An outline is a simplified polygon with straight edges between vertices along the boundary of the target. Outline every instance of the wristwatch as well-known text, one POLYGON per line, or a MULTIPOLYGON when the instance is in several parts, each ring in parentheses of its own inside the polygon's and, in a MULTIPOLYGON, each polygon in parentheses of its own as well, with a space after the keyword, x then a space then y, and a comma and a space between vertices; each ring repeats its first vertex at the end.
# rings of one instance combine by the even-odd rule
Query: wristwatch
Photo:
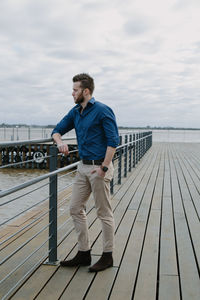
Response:
POLYGON ((103 172, 107 172, 108 171, 108 167, 104 166, 101 166, 101 168, 103 172))

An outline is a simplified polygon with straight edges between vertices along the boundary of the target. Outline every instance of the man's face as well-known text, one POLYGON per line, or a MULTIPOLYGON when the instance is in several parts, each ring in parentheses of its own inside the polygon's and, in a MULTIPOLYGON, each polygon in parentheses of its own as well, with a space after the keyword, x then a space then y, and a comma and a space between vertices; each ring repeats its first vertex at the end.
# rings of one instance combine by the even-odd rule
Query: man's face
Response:
POLYGON ((84 101, 83 92, 83 88, 81 86, 81 82, 74 82, 73 85, 73 90, 72 95, 74 99, 74 102, 77 104, 79 104, 83 102, 84 101))

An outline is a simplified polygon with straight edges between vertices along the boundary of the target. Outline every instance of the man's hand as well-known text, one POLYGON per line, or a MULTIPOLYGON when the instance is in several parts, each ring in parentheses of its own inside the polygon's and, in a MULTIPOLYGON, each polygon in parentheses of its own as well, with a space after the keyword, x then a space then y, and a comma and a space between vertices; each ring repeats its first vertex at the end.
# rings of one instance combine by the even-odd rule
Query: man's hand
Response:
POLYGON ((96 172, 98 175, 99 176, 103 178, 104 178, 106 173, 100 168, 102 167, 98 167, 94 169, 91 171, 91 175, 92 174, 96 172))
POLYGON ((68 155, 69 153, 68 145, 66 144, 60 143, 62 144, 57 144, 57 145, 59 152, 64 153, 62 154, 68 155))
POLYGON ((53 137, 52 135, 54 141, 57 145, 57 147, 59 151, 60 152, 66 155, 70 154, 69 153, 68 145, 63 143, 62 138, 61 140, 61 135, 59 133, 55 133, 54 135, 53 133, 53 137))

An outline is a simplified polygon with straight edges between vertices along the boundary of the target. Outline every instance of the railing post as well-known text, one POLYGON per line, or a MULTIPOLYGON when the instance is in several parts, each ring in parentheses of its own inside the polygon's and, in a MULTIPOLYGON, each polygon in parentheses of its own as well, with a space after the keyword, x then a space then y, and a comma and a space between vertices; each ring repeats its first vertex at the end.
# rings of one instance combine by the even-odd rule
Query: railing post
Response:
POLYGON ((144 148, 145 150, 145 145, 144 140, 145 142, 144 135, 144 131, 142 134, 142 157, 143 157, 145 153, 144 148))
POLYGON ((147 132, 146 143, 146 151, 148 151, 149 147, 149 132, 147 132))
POLYGON ((141 151, 142 145, 141 144, 142 140, 141 137, 141 133, 139 133, 139 162, 141 158, 141 151))
POLYGON ((144 136, 144 155, 146 153, 147 149, 147 136, 146 138, 147 135, 145 131, 144 136))
POLYGON ((129 148, 129 172, 131 172, 132 164, 132 135, 133 134, 129 135, 129 143, 130 141, 129 148))
MULTIPOLYGON (((50 179, 49 194, 49 244, 49 261, 45 263, 47 264, 54 265, 58 265, 57 254, 57 175, 52 175, 54 176, 50 176, 49 181, 50 179)), ((51 145, 50 150, 50 172, 51 172, 57 169, 57 154, 58 152, 57 147, 51 145)))
POLYGON ((138 135, 139 135, 137 132, 136 137, 136 148, 135 152, 136 150, 136 154, 135 157, 136 155, 135 159, 135 163, 137 166, 138 160, 138 135))
MULTIPOLYGON (((110 182, 110 193, 113 194, 114 192, 114 175, 112 179, 110 182)), ((114 163, 114 158, 112 161, 113 165, 114 163)))
POLYGON ((137 162, 141 161, 140 160, 140 133, 138 133, 138 149, 137 162))
MULTIPOLYGON (((121 184, 121 175, 122 171, 121 173, 122 163, 122 148, 120 148, 119 151, 118 166, 118 184, 121 184)), ((120 136, 120 146, 122 143, 122 136, 120 136)))
POLYGON ((133 134, 133 169, 135 166, 135 154, 136 150, 135 152, 136 147, 135 138, 135 134, 133 134))
MULTIPOLYGON (((127 154, 128 150, 127 152, 128 148, 128 147, 126 144, 125 148, 124 161, 124 177, 127 177, 127 156, 128 152, 127 154)), ((128 137, 129 136, 125 135, 125 144, 129 143, 128 142, 128 137)))

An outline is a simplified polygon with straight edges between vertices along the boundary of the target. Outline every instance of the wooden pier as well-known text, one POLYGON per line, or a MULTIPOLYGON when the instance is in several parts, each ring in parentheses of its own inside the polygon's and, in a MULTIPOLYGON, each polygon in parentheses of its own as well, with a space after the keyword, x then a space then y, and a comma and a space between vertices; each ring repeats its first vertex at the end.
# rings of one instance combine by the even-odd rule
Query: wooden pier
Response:
MULTIPOLYGON (((153 145, 137 166, 127 177, 120 186, 115 186, 112 202, 116 225, 115 239, 114 266, 100 273, 89 273, 87 267, 69 268, 41 264, 34 273, 29 276, 11 298, 16 300, 29 299, 68 299, 86 299, 105 300, 103 299, 124 300, 130 299, 139 300, 200 300, 200 144, 159 143, 153 145)), ((94 209, 92 199, 90 199, 87 207, 90 236, 92 244, 92 263, 98 260, 101 254, 102 247, 101 242, 101 228, 94 209)), ((59 259, 71 258, 76 252, 76 233, 71 229, 68 236, 58 245, 58 253, 59 259)), ((22 243, 26 236, 31 236, 49 220, 47 216, 34 226, 8 243, 0 253, 1 259, 18 245, 22 243)), ((13 275, 1 289, 1 297, 6 294, 12 283, 21 277, 31 267, 30 263, 13 275)), ((2 277, 16 265, 16 261, 23 257, 23 251, 28 252, 28 248, 23 250, 4 264, 0 276, 2 277)), ((69 217, 64 215, 59 218, 59 226, 69 217)), ((68 229, 72 228, 71 218, 68 220, 68 229)), ((60 236, 66 232, 66 228, 61 229, 60 236)))

